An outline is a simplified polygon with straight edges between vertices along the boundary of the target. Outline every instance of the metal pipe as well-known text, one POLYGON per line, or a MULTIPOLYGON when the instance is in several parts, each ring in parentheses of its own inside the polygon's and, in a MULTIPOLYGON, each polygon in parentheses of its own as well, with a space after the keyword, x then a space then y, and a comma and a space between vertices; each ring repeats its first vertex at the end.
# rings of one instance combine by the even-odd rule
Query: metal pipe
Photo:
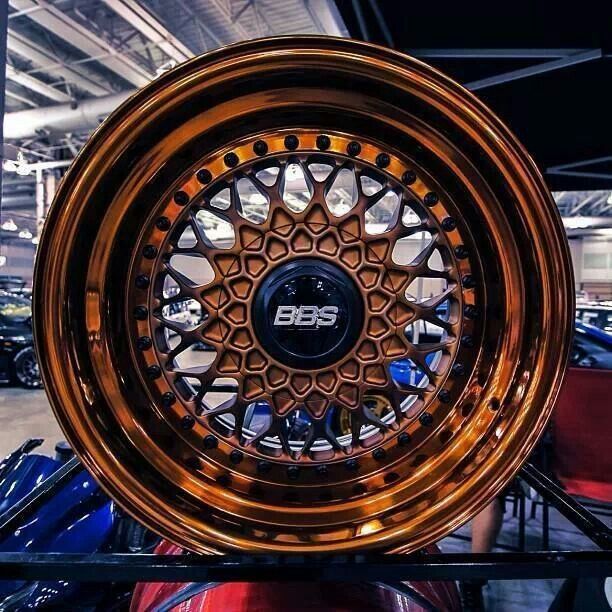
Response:
POLYGON ((370 38, 368 29, 359 0, 352 0, 352 5, 355 15, 357 19, 360 32, 362 37, 364 41, 370 41, 370 38))
POLYGON ((36 137, 41 130, 60 133, 86 131, 96 128, 103 119, 136 91, 133 90, 99 98, 89 99, 74 104, 64 104, 14 112, 6 114, 4 120, 4 139, 18 139, 36 137))
POLYGON ((556 509, 571 522, 580 529, 582 533, 603 549, 612 550, 612 530, 564 491, 555 483, 531 464, 527 463, 523 467, 519 476, 530 486, 536 490, 546 500, 553 504, 556 509))
POLYGON ((313 555, 180 555, 124 554, 14 553, 0 552, 0 576, 5 580, 70 580, 92 582, 130 582, 145 581, 168 582, 307 582, 315 581, 348 582, 376 582, 393 583, 416 580, 498 580, 603 577, 610 575, 612 564, 612 553, 607 551, 568 552, 482 553, 449 553, 425 555, 367 554, 331 556, 313 555))

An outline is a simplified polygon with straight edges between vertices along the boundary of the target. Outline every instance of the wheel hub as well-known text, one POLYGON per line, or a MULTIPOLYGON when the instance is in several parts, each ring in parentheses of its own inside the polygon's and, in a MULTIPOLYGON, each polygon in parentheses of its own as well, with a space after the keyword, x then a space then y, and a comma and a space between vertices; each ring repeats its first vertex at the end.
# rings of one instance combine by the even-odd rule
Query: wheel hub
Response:
POLYGON ((313 259, 299 259, 280 266, 265 278, 256 295, 253 307, 253 316, 256 334, 265 351, 285 365, 301 370, 315 370, 329 366, 345 356, 354 346, 363 328, 363 302, 357 288, 348 275, 339 268, 331 264, 313 259))

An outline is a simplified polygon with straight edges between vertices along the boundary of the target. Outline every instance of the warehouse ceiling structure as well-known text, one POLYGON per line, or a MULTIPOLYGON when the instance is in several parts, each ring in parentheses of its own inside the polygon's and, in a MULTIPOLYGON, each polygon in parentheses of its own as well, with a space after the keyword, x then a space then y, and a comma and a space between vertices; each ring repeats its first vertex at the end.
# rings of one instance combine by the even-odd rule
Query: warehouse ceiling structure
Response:
POLYGON ((382 0, 337 0, 337 5, 352 37, 386 45, 419 58, 446 73, 473 91, 509 125, 534 158, 552 190, 612 189, 612 126, 610 109, 612 105, 612 3, 599 0, 585 0, 569 7, 552 0, 516 0, 512 2, 493 2, 482 0, 463 2, 411 2, 406 4, 382 0))
POLYGON ((218 47, 251 38, 299 33, 349 36, 386 45, 423 59, 475 91, 515 131, 544 172, 564 217, 575 218, 565 225, 572 233, 612 226, 612 135, 610 127, 610 92, 605 90, 612 77, 612 57, 609 26, 612 21, 612 4, 585 0, 577 10, 563 11, 555 1, 513 2, 511 7, 477 0, 467 3, 403 3, 392 0, 116 0, 9 0, 4 128, 1 239, 9 242, 32 235, 34 245, 53 191, 55 178, 68 166, 93 129, 129 95, 181 61, 218 47))
POLYGON ((129 95, 175 65, 197 55, 225 45, 252 38, 300 33, 348 36, 333 0, 143 0, 9 0, 4 130, 2 208, 3 224, 2 239, 10 241, 31 234, 35 243, 37 234, 35 200, 42 171, 54 168, 65 169, 96 126, 129 95))

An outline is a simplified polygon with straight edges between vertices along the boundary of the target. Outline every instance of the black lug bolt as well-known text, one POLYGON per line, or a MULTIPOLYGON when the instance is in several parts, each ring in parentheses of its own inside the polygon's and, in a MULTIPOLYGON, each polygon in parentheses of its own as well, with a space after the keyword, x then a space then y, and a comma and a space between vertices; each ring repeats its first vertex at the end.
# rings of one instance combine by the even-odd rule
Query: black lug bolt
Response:
POLYGON ((468 257, 469 253, 467 248, 463 245, 458 245, 454 250, 455 254, 458 259, 464 259, 468 257))
POLYGON ((231 481, 229 476, 228 475, 222 474, 223 475, 219 475, 216 479, 216 481, 220 486, 224 487, 228 487, 229 486, 231 481))
POLYGON ((444 230, 448 232, 452 231, 456 228, 457 224, 455 219, 451 217, 446 217, 446 218, 442 220, 441 225, 444 230))
POLYGON ((379 153, 381 154, 378 154, 375 161, 377 166, 381 168, 386 168, 390 163, 390 158, 388 154, 384 153, 379 153))
POLYGON ((317 147, 321 150, 326 150, 330 147, 331 143, 330 138, 326 135, 319 135, 318 137, 317 135, 316 143, 317 147))
POLYGON ((159 217, 156 221, 156 226, 160 231, 164 231, 164 232, 169 230, 171 226, 171 222, 170 221, 167 217, 163 216, 159 217))
POLYGON ((137 339, 136 344, 137 348, 142 351, 144 351, 150 349, 152 345, 152 341, 150 337, 146 336, 142 336, 137 339))
POLYGON ((412 185, 416 180, 416 174, 413 170, 409 170, 405 172, 404 172, 401 178, 402 183, 406 185, 412 185))
POLYGON ((316 467, 316 472, 319 477, 327 477, 329 473, 329 470, 327 465, 320 465, 316 467))
POLYGON ((150 281, 149 277, 146 275, 138 275, 135 280, 135 284, 137 288, 142 289, 146 289, 149 287, 150 281))
POLYGON ((461 344, 466 347, 469 348, 473 348, 474 346, 474 340, 473 336, 469 335, 463 335, 461 339, 461 344))
POLYGON ((169 407, 173 405, 176 401, 176 397, 174 393, 172 392, 165 392, 162 396, 162 403, 164 407, 169 407))
POLYGON ((259 460, 257 464, 257 471, 261 474, 269 473, 272 467, 271 463, 265 460, 259 460))
POLYGON ((208 184, 212 179, 212 173, 207 169, 201 169, 196 173, 196 177, 198 181, 202 184, 208 184))
POLYGON ((372 456, 375 460, 380 461, 384 460, 386 456, 386 452, 384 448, 377 448, 372 452, 372 456))
POLYGON ((438 396, 441 402, 445 403, 449 403, 451 399, 451 395, 449 391, 445 389, 441 389, 438 395, 438 396))
POLYGON ((174 200, 177 205, 184 206, 189 202, 189 196, 186 192, 182 191, 177 191, 174 195, 174 200))
POLYGON ((462 283, 465 288, 470 289, 475 287, 476 283, 474 278, 471 274, 467 274, 462 277, 462 283))
POLYGON ((141 305, 134 308, 133 313, 134 318, 138 320, 144 320, 147 318, 148 314, 148 309, 144 306, 141 305))
POLYGON ((285 137, 284 141, 285 147, 289 150, 294 150, 298 148, 299 144, 299 139, 294 135, 289 135, 285 137))
POLYGON ((218 440, 217 439, 214 435, 210 434, 209 434, 204 437, 203 441, 203 445, 205 449, 210 450, 217 448, 218 444, 218 440))
POLYGON ((231 452, 229 457, 232 464, 239 464, 243 459, 243 453, 236 449, 231 452))
POLYGON ((437 204, 439 200, 439 198, 437 194, 433 192, 428 192, 424 197, 424 204, 429 207, 431 207, 437 204))
POLYGON ((353 488, 353 490, 354 494, 359 495, 360 495, 366 492, 366 486, 361 483, 357 483, 353 488))
POLYGON ((154 380, 160 377, 161 375, 161 369, 159 366, 155 365, 151 365, 146 368, 146 374, 149 379, 154 380))
POLYGON ((459 377, 464 375, 466 370, 464 365, 460 363, 457 363, 452 366, 451 372, 454 377, 459 377))
POLYGON ((156 256, 158 252, 157 248, 153 245, 146 245, 143 249, 143 256, 148 259, 154 259, 156 256))
POLYGON ((359 466, 359 465, 356 459, 351 458, 351 459, 346 460, 345 464, 345 468, 350 471, 354 471, 358 470, 359 466))
POLYGON ((224 157, 224 162, 226 166, 231 167, 229 168, 234 167, 239 163, 239 159, 237 155, 233 152, 228 152, 224 157))
POLYGON ((181 418, 181 428, 187 430, 192 429, 195 425, 195 419, 190 415, 186 415, 181 418))
POLYGON ((479 310, 476 306, 470 305, 466 305, 464 309, 464 315, 469 319, 474 319, 478 317, 479 315, 479 310))
POLYGON ((253 150, 256 155, 261 156, 265 155, 268 151, 268 146, 266 142, 262 140, 259 140, 255 142, 253 146, 253 150))
POLYGON ((401 446, 405 446, 409 445, 411 441, 411 436, 406 432, 402 432, 398 437, 398 445, 401 446))
POLYGON ((419 420, 422 426, 427 426, 427 427, 432 425, 433 421, 434 420, 432 415, 427 412, 425 412, 420 415, 419 420))
POLYGON ((187 458, 185 462, 188 467, 195 470, 200 469, 201 465, 200 461, 197 457, 191 456, 187 458))
POLYGON ((291 480, 297 480, 299 476, 300 472, 300 468, 297 466, 289 466, 287 469, 287 477, 291 480))
POLYGON ((361 151, 361 145, 357 142, 355 141, 351 141, 347 146, 347 151, 348 155, 353 156, 353 157, 359 155, 361 151))

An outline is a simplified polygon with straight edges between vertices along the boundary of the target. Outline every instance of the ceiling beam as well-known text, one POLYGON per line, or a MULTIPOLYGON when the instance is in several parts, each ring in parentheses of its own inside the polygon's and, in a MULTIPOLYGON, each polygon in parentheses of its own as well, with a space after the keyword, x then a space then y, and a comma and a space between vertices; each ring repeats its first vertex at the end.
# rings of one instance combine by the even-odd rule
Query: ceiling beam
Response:
POLYGON ((78 71, 63 64, 47 50, 15 31, 9 30, 7 40, 7 45, 9 50, 33 62, 33 64, 39 67, 44 67, 50 64, 57 64, 47 71, 51 74, 60 77, 86 91, 96 96, 104 95, 111 93, 111 89, 103 86, 78 72, 78 71))
POLYGON ((589 49, 591 50, 582 51, 557 59, 516 70, 503 73, 494 76, 481 79, 464 84, 467 89, 474 91, 488 87, 521 79, 532 76, 568 67, 577 64, 602 58, 603 54, 602 49, 589 49))
POLYGON ((15 93, 7 89, 6 88, 5 93, 6 97, 13 99, 29 106, 33 108, 37 108, 35 107, 39 106, 30 99, 15 93))
POLYGON ((70 102, 73 98, 67 94, 36 78, 30 75, 19 71, 10 65, 6 65, 6 78, 44 96, 58 102, 70 102))
POLYGON ((171 58, 180 63, 194 56, 192 51, 164 27, 155 16, 135 0, 101 0, 108 6, 125 20, 133 27, 140 32, 149 40, 154 43, 171 58))
POLYGON ((109 53, 103 64, 107 68, 138 87, 142 87, 152 80, 156 76, 130 58, 123 54, 109 43, 95 34, 67 15, 63 11, 43 0, 9 0, 10 6, 17 10, 24 10, 36 7, 43 9, 28 13, 28 18, 36 22, 81 51, 92 57, 109 53))
POLYGON ((589 49, 581 48, 475 48, 413 48, 411 49, 406 49, 406 53, 418 58, 463 59, 544 59, 563 58, 589 49))

